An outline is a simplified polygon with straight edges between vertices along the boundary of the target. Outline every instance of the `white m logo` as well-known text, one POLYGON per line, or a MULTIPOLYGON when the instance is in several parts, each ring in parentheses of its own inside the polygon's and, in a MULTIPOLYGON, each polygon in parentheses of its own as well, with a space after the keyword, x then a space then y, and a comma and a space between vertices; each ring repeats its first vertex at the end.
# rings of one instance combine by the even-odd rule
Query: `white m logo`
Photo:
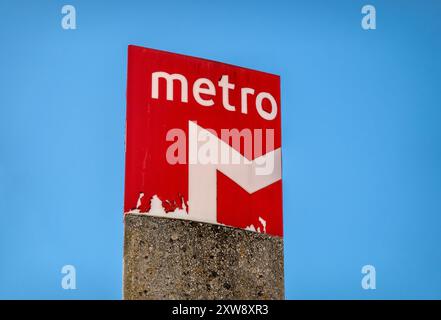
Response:
POLYGON ((279 148, 257 158, 251 161, 242 156, 238 151, 234 149, 227 143, 220 139, 214 134, 189 120, 189 217, 193 220, 211 223, 217 223, 217 169, 235 182, 250 194, 266 187, 281 179, 281 149, 279 148), (205 146, 212 144, 211 150, 219 150, 215 155, 215 161, 205 162, 200 159, 201 145, 205 146), (231 155, 233 159, 240 159, 235 163, 225 163, 225 155, 231 155), (207 141, 201 143, 201 137, 207 141))

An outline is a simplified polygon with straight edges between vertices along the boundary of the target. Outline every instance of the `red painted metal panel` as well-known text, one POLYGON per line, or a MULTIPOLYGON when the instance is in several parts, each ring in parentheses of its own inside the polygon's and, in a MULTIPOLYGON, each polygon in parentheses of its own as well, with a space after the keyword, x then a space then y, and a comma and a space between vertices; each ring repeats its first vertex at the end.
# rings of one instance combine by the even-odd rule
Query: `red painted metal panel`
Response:
MULTIPOLYGON (((257 137, 254 136, 252 153, 247 155, 244 142, 239 147, 226 139, 222 140, 250 160, 281 148, 280 85, 280 77, 275 75, 208 60, 129 45, 128 61, 125 198, 124 213, 154 214, 203 221, 205 213, 193 215, 191 204, 202 203, 201 208, 209 208, 210 203, 204 203, 205 199, 199 199, 199 194, 192 193, 193 199, 189 201, 190 179, 196 191, 200 182, 204 194, 212 183, 190 172, 190 153, 189 146, 191 142, 189 128, 190 123, 197 123, 199 130, 208 129, 222 139, 222 129, 250 129, 254 134, 256 129, 263 129, 263 150, 253 147, 257 137), (185 163, 171 164, 166 155, 169 149, 176 141, 167 141, 166 136, 174 129, 179 129, 185 133, 185 163), (162 72, 183 76, 171 82, 172 86, 167 89, 167 80, 157 72, 162 72), (265 133, 270 129, 274 130, 273 145, 265 143, 265 133), (243 107, 244 95, 242 88, 251 88, 255 91, 246 95, 247 107, 246 114, 243 107), (201 86, 194 84, 200 78, 208 79, 213 85, 210 92, 210 85, 204 82, 201 86), (229 90, 223 85, 218 83, 224 76, 228 76, 229 90), (258 110, 255 103, 260 92, 262 108, 258 110), (200 105, 200 101, 213 101, 211 106, 200 105), (228 93, 227 107, 223 98, 225 92, 228 93), (166 95, 173 91, 173 98, 166 95), (156 81, 152 75, 159 75, 156 81), (155 95, 155 83, 158 90, 155 95), (201 88, 200 93, 193 94, 201 88), (270 101, 273 96, 275 104, 270 101)), ((209 222, 258 231, 279 236, 283 236, 282 215, 282 188, 281 173, 269 173, 274 176, 268 185, 263 186, 258 177, 244 167, 238 173, 243 179, 241 184, 220 169, 215 172, 215 212, 207 212, 207 217, 215 215, 215 221, 207 220, 209 222), (243 185, 248 185, 248 191, 243 185)), ((277 157, 275 167, 281 166, 277 157)), ((195 166, 195 172, 201 168, 195 166)))

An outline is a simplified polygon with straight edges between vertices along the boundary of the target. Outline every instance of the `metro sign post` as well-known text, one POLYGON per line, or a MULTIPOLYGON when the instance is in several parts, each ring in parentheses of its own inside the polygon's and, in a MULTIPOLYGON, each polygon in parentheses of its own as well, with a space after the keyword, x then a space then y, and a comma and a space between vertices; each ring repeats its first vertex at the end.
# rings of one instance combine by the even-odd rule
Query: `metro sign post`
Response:
POLYGON ((281 145, 280 77, 275 75, 203 59, 129 45, 128 58, 125 199, 124 208, 125 213, 184 219, 223 225, 260 232, 279 237, 283 236, 282 212, 281 145))

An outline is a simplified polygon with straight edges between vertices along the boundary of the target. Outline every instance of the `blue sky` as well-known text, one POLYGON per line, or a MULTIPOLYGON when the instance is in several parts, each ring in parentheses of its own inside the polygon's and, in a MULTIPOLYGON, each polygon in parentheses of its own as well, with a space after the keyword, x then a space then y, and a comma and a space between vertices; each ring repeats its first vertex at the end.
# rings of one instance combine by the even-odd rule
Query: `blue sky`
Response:
POLYGON ((286 295, 289 299, 324 298, 386 299, 391 298, 441 298, 441 125, 440 1, 146 1, 11 1, 0 1, 0 298, 120 299, 122 295, 124 140, 127 45, 133 44, 221 61, 281 75, 282 85, 283 161, 286 295), (377 8, 377 29, 368 31, 361 29, 361 6, 372 3, 377 8), (75 265, 77 272, 77 290, 62 290, 61 285, 61 267, 67 264, 75 265), (73 4, 77 11, 77 30, 61 29, 61 6, 73 4), (375 265, 377 273, 377 290, 363 290, 361 268, 367 264, 375 265))

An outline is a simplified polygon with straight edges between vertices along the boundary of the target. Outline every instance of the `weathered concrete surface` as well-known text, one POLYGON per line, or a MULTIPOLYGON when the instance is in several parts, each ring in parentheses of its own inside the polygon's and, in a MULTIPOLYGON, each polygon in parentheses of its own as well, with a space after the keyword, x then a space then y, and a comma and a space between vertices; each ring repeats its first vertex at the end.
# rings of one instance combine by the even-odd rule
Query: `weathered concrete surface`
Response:
POLYGON ((145 215, 127 214, 125 218, 124 257, 124 299, 284 299, 283 242, 281 238, 239 229, 183 220, 153 217, 145 215))

